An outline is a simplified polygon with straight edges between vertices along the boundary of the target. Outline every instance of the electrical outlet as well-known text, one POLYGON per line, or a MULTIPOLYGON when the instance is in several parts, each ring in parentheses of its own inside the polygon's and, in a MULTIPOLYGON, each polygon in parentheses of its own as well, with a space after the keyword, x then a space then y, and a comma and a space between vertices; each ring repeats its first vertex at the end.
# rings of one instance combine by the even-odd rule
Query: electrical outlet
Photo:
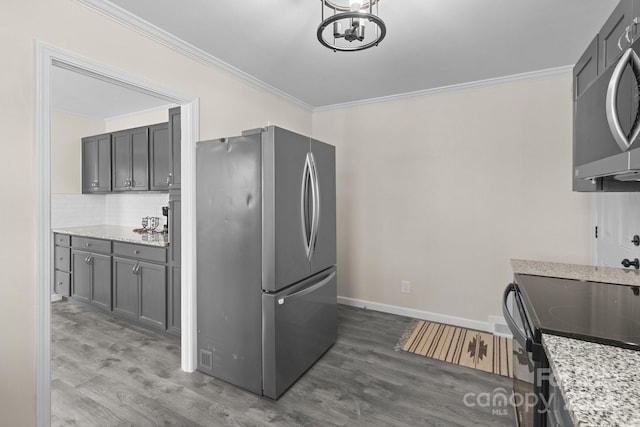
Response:
POLYGON ((402 282, 401 280, 401 289, 402 293, 410 293, 411 289, 410 282, 408 281, 403 280, 402 282))

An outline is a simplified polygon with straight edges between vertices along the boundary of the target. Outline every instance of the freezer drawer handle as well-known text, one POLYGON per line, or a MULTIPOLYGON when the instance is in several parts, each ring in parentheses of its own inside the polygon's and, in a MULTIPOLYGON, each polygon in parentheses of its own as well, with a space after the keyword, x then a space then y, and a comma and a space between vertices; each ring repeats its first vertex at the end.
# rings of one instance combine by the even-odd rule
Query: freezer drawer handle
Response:
POLYGON ((285 303, 287 299, 299 297, 315 291, 316 290, 324 286, 332 280, 336 275, 335 271, 328 276, 324 279, 318 283, 310 287, 301 290, 292 294, 283 297, 278 300, 278 304, 281 305, 285 303))

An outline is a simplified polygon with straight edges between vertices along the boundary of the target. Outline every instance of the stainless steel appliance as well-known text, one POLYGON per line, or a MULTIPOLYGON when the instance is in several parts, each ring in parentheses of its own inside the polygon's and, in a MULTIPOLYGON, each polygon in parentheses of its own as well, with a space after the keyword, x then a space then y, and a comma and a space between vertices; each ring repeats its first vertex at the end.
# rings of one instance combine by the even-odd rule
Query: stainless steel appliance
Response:
MULTIPOLYGON (((578 183, 588 180, 595 182, 595 186, 581 186, 588 191, 598 190, 621 191, 639 191, 640 187, 636 182, 630 183, 628 181, 640 181, 640 99, 639 95, 640 69, 640 39, 623 52, 620 59, 599 75, 595 81, 577 97, 575 102, 574 125, 574 176, 578 183)), ((581 190, 578 185, 575 189, 581 190)))
POLYGON ((514 387, 517 417, 520 426, 540 426, 556 425, 554 412, 549 409, 554 404, 553 399, 561 399, 558 393, 549 392, 553 386, 549 380, 550 372, 548 360, 542 346, 542 334, 558 335, 632 349, 640 351, 640 287, 633 286, 516 274, 515 282, 508 285, 503 296, 503 314, 513 335, 513 357, 514 387))
POLYGON ((199 142, 196 147, 197 235, 197 323, 198 370, 262 395, 277 399, 335 342, 337 331, 336 307, 337 303, 335 189, 335 150, 333 146, 275 126, 243 132, 242 136, 199 142))

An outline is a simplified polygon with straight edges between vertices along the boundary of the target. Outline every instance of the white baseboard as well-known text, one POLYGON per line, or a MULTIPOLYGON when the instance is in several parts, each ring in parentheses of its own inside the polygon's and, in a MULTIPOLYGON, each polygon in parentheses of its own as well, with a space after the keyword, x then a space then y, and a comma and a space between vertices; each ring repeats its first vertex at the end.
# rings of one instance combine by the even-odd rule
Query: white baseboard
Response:
POLYGON ((51 294, 51 302, 55 302, 61 300, 62 298, 63 297, 59 294, 51 294))
POLYGON ((461 327, 489 332, 500 336, 511 337, 503 332, 502 324, 508 332, 504 319, 498 316, 489 316, 489 322, 484 322, 458 317, 403 307, 363 300, 338 296, 338 303, 340 304, 398 315, 461 327))

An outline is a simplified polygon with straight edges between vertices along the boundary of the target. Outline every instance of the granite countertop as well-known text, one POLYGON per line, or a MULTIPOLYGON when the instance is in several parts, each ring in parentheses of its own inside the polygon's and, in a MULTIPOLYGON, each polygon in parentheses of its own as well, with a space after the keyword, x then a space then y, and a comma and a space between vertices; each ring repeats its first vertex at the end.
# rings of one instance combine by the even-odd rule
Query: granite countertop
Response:
POLYGON ((86 226, 58 228, 53 229, 53 232, 71 235, 126 242, 147 245, 163 247, 169 246, 168 235, 162 232, 146 233, 140 233, 134 232, 132 227, 109 225, 94 225, 92 226, 86 226))
POLYGON ((542 341, 556 381, 560 388, 565 404, 575 426, 586 427, 623 427, 640 426, 640 352, 606 345, 547 334, 543 334, 542 341))
POLYGON ((606 267, 600 267, 587 265, 569 264, 511 259, 511 265, 514 273, 521 274, 571 279, 583 281, 589 281, 640 286, 640 270, 606 267))
MULTIPOLYGON (((584 427, 623 427, 640 426, 640 351, 633 350, 543 333, 542 342, 569 413, 575 426, 584 427)), ((511 263, 514 273, 520 274, 629 285, 640 285, 640 271, 627 269, 511 259, 511 263)))

